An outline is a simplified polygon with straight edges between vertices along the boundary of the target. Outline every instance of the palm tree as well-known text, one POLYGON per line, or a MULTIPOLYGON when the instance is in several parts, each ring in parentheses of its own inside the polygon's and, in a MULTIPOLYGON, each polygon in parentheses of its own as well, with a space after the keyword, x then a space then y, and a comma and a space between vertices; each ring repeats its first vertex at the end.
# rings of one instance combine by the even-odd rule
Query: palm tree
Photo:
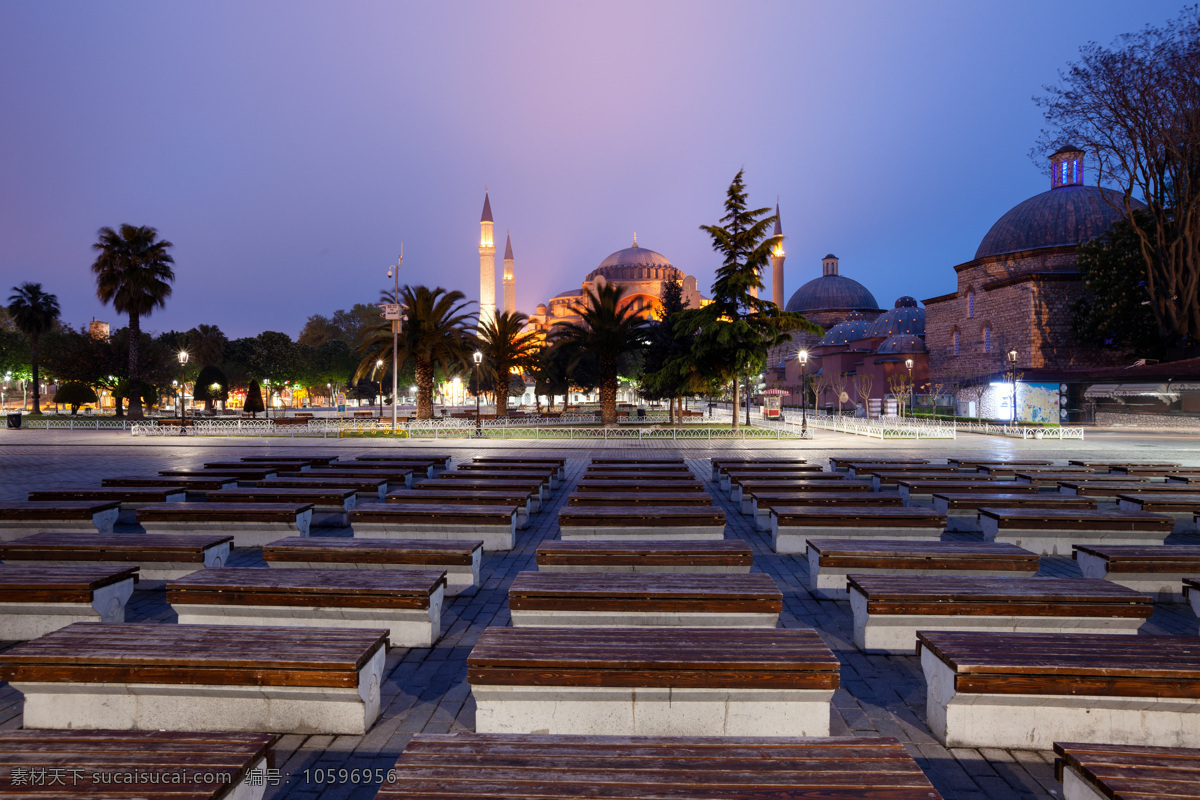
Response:
MULTIPOLYGON (((448 375, 461 370, 469 363, 474 339, 469 331, 476 319, 475 314, 465 311, 467 303, 464 293, 443 289, 407 285, 400 288, 398 296, 389 291, 380 296, 383 303, 399 303, 403 309, 403 319, 398 340, 397 365, 410 359, 414 361, 417 390, 417 419, 431 419, 435 368, 448 375)), ((370 374, 379 360, 392 364, 392 335, 390 323, 385 322, 367 329, 359 349, 363 356, 353 378, 354 383, 370 374)))
POLYGON ((170 265, 175 262, 168 251, 174 244, 157 238, 157 230, 151 227, 122 224, 118 232, 106 226, 98 231, 99 240, 92 246, 99 254, 91 268, 97 279, 97 296, 104 303, 111 302, 117 313, 127 313, 129 317, 129 418, 138 420, 143 416, 139 375, 140 318, 151 314, 154 309, 163 307, 170 294, 174 274, 170 265))
POLYGON ((228 340, 217 325, 199 324, 186 333, 187 348, 192 359, 201 366, 217 366, 223 362, 224 350, 228 340))
POLYGON ((521 312, 504 312, 483 325, 478 332, 478 345, 484 357, 482 372, 494 381, 496 396, 496 416, 503 417, 507 415, 508 388, 513 370, 525 368, 531 364, 539 347, 535 334, 522 332, 529 318, 521 312))
POLYGON ((43 291, 40 283, 26 282, 17 287, 13 287, 7 310, 17 328, 29 338, 31 359, 33 391, 33 400, 32 413, 40 415, 40 390, 38 345, 40 336, 52 330, 60 314, 60 307, 56 296, 43 291))
POLYGON ((554 328, 552 334, 556 346, 568 347, 578 352, 576 362, 583 357, 592 357, 598 362, 600 375, 599 386, 602 424, 613 425, 617 422, 616 400, 618 385, 618 358, 625 353, 646 348, 648 320, 621 301, 625 293, 624 287, 611 283, 606 283, 594 291, 585 288, 584 305, 575 309, 582 318, 582 324, 560 322, 554 328))

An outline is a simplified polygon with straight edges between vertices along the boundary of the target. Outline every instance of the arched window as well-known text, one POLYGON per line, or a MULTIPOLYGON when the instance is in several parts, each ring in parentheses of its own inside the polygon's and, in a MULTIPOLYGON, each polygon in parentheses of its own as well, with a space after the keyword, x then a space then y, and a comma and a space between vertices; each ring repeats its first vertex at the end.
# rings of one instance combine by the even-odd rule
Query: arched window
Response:
POLYGON ((975 296, 973 291, 969 291, 967 297, 967 306, 968 318, 974 318, 974 304, 975 296))
POLYGON ((985 326, 983 332, 983 353, 991 353, 991 330, 990 326, 985 326))
POLYGON ((953 333, 953 354, 957 357, 960 353, 960 331, 956 328, 953 333))

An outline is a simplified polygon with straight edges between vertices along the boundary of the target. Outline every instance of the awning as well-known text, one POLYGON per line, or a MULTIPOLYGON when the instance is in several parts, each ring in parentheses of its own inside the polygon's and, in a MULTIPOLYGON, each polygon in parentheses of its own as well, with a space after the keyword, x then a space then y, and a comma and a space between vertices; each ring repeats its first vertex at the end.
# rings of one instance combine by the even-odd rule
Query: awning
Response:
POLYGON ((1193 387, 1200 388, 1199 384, 1172 384, 1168 383, 1118 384, 1106 383, 1108 384, 1094 384, 1085 391, 1084 397, 1088 399, 1122 398, 1129 397, 1153 397, 1167 403, 1177 400, 1180 391, 1194 390, 1193 387))

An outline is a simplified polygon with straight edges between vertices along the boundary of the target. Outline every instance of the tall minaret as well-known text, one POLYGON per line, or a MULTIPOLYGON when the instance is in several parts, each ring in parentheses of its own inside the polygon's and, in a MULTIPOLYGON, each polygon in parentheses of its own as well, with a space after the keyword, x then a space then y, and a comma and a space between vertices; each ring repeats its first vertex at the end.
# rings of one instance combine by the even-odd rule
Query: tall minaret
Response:
MULTIPOLYGON (((770 259, 772 267, 772 300, 779 310, 784 310, 785 306, 784 281, 784 271, 785 253, 781 239, 773 249, 770 259)), ((782 233, 778 199, 777 197, 776 218, 774 229, 774 236, 781 237, 782 233)))
POLYGON ((514 259, 511 243, 511 237, 506 231, 506 246, 503 264, 503 313, 516 313, 515 294, 514 259))
POLYGON ((481 228, 479 249, 480 257, 480 302, 479 325, 483 326, 494 319, 496 314, 495 295, 495 247, 493 241, 493 218, 488 194, 485 188, 485 197, 480 224, 481 228))

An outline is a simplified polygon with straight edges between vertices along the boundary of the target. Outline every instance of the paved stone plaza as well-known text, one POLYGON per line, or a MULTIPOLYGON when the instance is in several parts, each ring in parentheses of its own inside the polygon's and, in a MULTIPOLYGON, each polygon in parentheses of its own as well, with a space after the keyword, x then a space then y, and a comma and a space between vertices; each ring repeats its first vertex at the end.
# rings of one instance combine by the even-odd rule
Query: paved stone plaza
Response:
MULTIPOLYGON (((679 452, 729 515, 728 535, 748 541, 755 550, 755 570, 771 574, 784 593, 783 627, 815 626, 841 660, 841 688, 834 697, 833 735, 897 736, 946 799, 1061 798, 1051 752, 947 749, 936 743, 925 724, 925 689, 919 661, 913 656, 864 656, 853 646, 849 604, 815 599, 807 590, 807 564, 803 557, 774 555, 764 534, 755 531, 710 480, 709 458, 719 455, 798 455, 827 467, 829 456, 851 452, 888 457, 1099 458, 1135 461, 1174 461, 1200 467, 1200 437, 1117 431, 1090 431, 1086 442, 1023 441, 967 434, 954 441, 886 442, 818 431, 815 440, 752 443, 700 442, 678 447, 657 446, 588 448, 577 442, 531 445, 509 442, 422 441, 385 443, 360 439, 336 440, 134 439, 126 433, 0 431, 0 497, 22 501, 32 489, 98 486, 102 477, 155 473, 160 469, 201 466, 205 461, 330 448, 350 457, 371 452, 451 453, 456 463, 481 453, 519 450, 524 454, 543 452, 568 459, 567 480, 519 536, 516 549, 484 558, 482 590, 474 596, 450 598, 444 610, 444 634, 433 649, 394 649, 389 656, 381 719, 366 736, 284 736, 277 749, 277 763, 288 782, 269 791, 268 798, 373 798, 378 785, 337 782, 319 785, 305 779, 305 770, 389 769, 412 734, 474 730, 474 706, 466 679, 466 656, 485 627, 508 625, 507 588, 518 571, 532 569, 538 543, 557 536, 556 514, 593 454, 620 455, 679 452)), ((1198 633, 1197 620, 1187 606, 1159 604, 1141 634, 1198 633)), ((174 622, 160 591, 137 591, 130 605, 133 621, 174 622)), ((0 683, 0 728, 20 727, 22 701, 17 692, 0 683)), ((1044 558, 1040 575, 1079 575, 1069 557, 1044 558)), ((242 551, 231 562, 237 566, 264 566, 256 551, 242 551)), ((1200 542, 1177 536, 1170 541, 1200 542)), ((328 535, 350 535, 345 529, 328 535)))

